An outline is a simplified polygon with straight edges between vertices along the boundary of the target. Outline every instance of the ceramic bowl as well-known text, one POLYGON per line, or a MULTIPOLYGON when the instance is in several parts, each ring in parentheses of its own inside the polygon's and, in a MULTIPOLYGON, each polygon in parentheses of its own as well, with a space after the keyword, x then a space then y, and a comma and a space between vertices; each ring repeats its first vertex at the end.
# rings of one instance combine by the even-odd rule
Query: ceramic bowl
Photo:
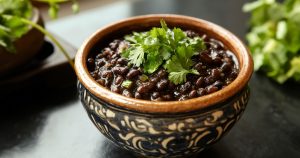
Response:
POLYGON ((191 17, 176 15, 160 15, 148 15, 135 17, 123 20, 99 29, 85 41, 79 50, 75 58, 75 68, 78 79, 78 92, 83 105, 90 119, 103 135, 120 147, 136 154, 142 157, 164 157, 168 158, 177 157, 187 157, 199 152, 220 140, 233 126, 240 118, 246 107, 249 97, 249 89, 247 85, 253 70, 253 63, 248 50, 242 42, 234 35, 220 26, 207 21, 191 17), (236 79, 228 86, 218 91, 208 95, 183 101, 170 101, 160 102, 149 101, 130 98, 114 93, 98 84, 89 74, 86 63, 88 55, 96 47, 103 46, 115 38, 121 37, 134 31, 141 31, 150 29, 151 27, 158 26, 161 19, 164 19, 170 27, 179 27, 183 29, 189 29, 199 32, 204 32, 210 36, 222 41, 228 49, 232 51, 236 56, 238 61, 240 71, 236 79))

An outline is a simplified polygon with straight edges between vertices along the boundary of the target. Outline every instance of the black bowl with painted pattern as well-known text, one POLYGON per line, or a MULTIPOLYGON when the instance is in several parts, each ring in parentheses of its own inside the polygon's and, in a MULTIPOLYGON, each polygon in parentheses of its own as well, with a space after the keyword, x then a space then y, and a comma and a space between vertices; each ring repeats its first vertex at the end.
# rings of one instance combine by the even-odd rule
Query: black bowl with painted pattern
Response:
POLYGON ((79 50, 75 58, 75 68, 78 79, 78 90, 81 101, 90 119, 103 135, 121 148, 134 153, 140 157, 166 158, 185 157, 190 157, 217 142, 228 132, 241 117, 246 107, 249 97, 249 90, 248 83, 253 70, 253 63, 248 50, 240 40, 233 34, 221 27, 207 21, 187 16, 158 14, 159 15, 148 15, 135 17, 123 20, 100 29, 89 38, 82 46, 79 50), (197 32, 202 32, 220 41, 236 56, 239 67, 239 72, 234 81, 225 87, 213 93, 199 97, 181 101, 153 101, 137 99, 125 96, 111 91, 95 81, 89 72, 86 62, 90 53, 100 44, 106 45, 110 41, 118 37, 121 37, 134 31, 138 31, 149 30, 149 28, 159 26, 160 19, 164 19, 170 27, 179 27, 185 30, 193 30, 197 32))

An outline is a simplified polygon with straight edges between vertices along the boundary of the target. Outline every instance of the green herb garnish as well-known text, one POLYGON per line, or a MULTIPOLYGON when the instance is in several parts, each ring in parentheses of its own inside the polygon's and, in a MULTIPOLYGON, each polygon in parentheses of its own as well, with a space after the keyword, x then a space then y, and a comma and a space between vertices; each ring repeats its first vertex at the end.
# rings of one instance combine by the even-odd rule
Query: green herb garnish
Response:
POLYGON ((130 80, 126 80, 122 82, 121 86, 127 89, 129 89, 132 85, 132 81, 130 80))
MULTIPOLYGON (((15 46, 14 48, 14 43, 17 39, 21 37, 29 31, 31 25, 23 21, 30 21, 33 13, 33 7, 30 0, 0 0, 0 46, 4 47, 7 51, 11 53, 15 53, 16 51, 15 46)), ((48 3, 50 7, 49 8, 49 14, 52 18, 56 18, 57 16, 58 10, 59 8, 58 3, 72 1, 73 3, 72 8, 74 12, 78 12, 79 8, 78 4, 76 0, 33 0, 48 3)))
POLYGON ((286 0, 282 3, 279 3, 274 0, 258 0, 244 5, 243 10, 252 14, 250 21, 251 29, 246 37, 253 56, 255 70, 261 70, 279 83, 284 83, 286 80, 291 79, 300 82, 300 0, 286 0))
POLYGON ((144 82, 148 80, 149 79, 147 75, 143 74, 139 77, 140 80, 144 82))
POLYGON ((128 59, 130 64, 134 65, 138 67, 143 65, 144 72, 150 74, 154 72, 162 65, 169 73, 168 79, 177 85, 182 83, 186 81, 187 74, 192 74, 199 75, 198 71, 191 68, 194 64, 191 58, 195 55, 199 54, 201 50, 206 49, 202 38, 198 37, 192 38, 187 37, 186 33, 179 28, 175 28, 171 29, 167 27, 167 25, 164 20, 161 20, 161 28, 155 27, 148 31, 139 33, 135 32, 131 35, 125 36, 125 40, 130 43, 130 47, 127 49, 122 51, 122 56, 128 59))
POLYGON ((0 0, 0 46, 2 46, 8 50, 10 52, 16 52, 13 42, 17 39, 19 38, 26 33, 29 29, 28 25, 23 23, 20 19, 20 18, 29 19, 32 15, 32 6, 29 1, 25 0, 0 0), (14 15, 14 17, 10 18, 8 18, 2 15, 14 15))
MULTIPOLYGON (((7 52, 12 53, 16 53, 16 49, 14 43, 18 39, 25 35, 29 30, 31 26, 50 38, 49 39, 53 41, 58 47, 65 56, 73 68, 73 64, 74 66, 72 59, 56 38, 50 33, 46 30, 40 25, 31 21, 33 13, 33 7, 30 0, 0 0, 0 48, 5 48, 7 52)), ((52 18, 56 18, 59 8, 58 3, 70 1, 74 2, 73 3, 72 8, 74 12, 78 12, 79 8, 78 4, 76 0, 33 0, 48 3, 50 7, 49 8, 49 14, 52 18)))

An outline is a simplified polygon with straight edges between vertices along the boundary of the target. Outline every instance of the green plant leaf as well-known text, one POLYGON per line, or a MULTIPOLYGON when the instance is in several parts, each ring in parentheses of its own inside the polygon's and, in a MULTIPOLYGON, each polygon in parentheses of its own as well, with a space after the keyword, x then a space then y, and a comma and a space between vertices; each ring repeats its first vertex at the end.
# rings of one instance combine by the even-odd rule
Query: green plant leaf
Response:
POLYGON ((186 75, 190 73, 196 75, 200 74, 195 70, 191 69, 192 65, 194 64, 191 58, 205 48, 205 46, 202 38, 198 37, 191 38, 187 37, 186 33, 179 28, 170 29, 167 25, 164 20, 160 20, 161 28, 155 27, 148 31, 139 33, 135 32, 131 35, 125 36, 125 40, 130 43, 130 47, 122 52, 122 56, 128 59, 130 63, 136 66, 143 66, 145 72, 150 74, 156 71, 159 67, 163 66, 169 73, 169 80, 176 84, 179 84, 186 81, 186 75))
POLYGON ((279 83, 283 83, 290 78, 300 82, 298 77, 299 75, 298 71, 300 68, 298 63, 298 59, 300 55, 300 0, 287 0, 282 3, 272 0, 258 0, 244 5, 244 11, 251 12, 250 26, 252 27, 246 37, 254 60, 254 66, 255 70, 260 70, 266 73, 267 76, 270 77, 279 83))

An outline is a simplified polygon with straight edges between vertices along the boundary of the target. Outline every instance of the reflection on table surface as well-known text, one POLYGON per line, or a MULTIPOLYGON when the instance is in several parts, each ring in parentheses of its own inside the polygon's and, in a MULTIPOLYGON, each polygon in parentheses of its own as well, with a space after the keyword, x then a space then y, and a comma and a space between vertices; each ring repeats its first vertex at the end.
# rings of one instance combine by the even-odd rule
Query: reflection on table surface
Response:
MULTIPOLYGON (((131 154, 116 147, 100 134, 89 120, 78 99, 75 86, 66 88, 57 92, 50 92, 43 90, 38 93, 29 89, 24 92, 19 92, 7 98, 1 100, 2 108, 0 118, 1 125, 0 134, 0 158, 63 158, 67 157, 78 158, 84 157, 97 158, 132 158, 131 154)), ((225 138, 210 148, 195 157, 220 157, 237 158, 242 157, 246 158, 285 157, 300 157, 300 100, 299 85, 289 83, 283 86, 279 86, 260 74, 255 73, 250 83, 251 91, 251 98, 243 117, 225 138)), ((241 12, 241 6, 245 1, 228 0, 224 1, 210 0, 146 0, 142 1, 120 1, 99 7, 53 21, 47 23, 47 28, 78 48, 85 39, 99 28, 107 24, 130 16, 154 13, 173 13, 193 16, 211 21, 224 27, 236 34, 243 39, 247 26, 247 16, 241 12)))

